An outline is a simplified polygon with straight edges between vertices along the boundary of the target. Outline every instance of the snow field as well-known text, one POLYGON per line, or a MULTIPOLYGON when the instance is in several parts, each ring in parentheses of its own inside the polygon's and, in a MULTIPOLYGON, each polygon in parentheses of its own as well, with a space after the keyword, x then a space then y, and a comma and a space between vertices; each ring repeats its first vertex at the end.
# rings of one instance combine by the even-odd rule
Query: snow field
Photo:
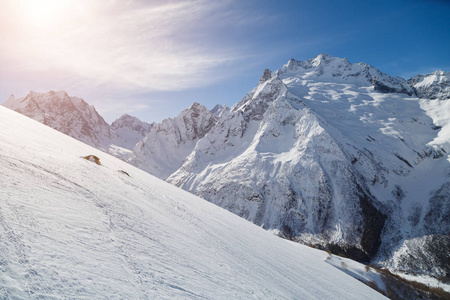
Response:
POLYGON ((119 160, 6 108, 0 107, 0 270, 0 298, 23 299, 62 299, 66 298, 89 299, 190 299, 299 299, 376 299, 384 297, 326 262, 327 253, 284 240, 224 210, 158 179, 119 160), (81 157, 94 154, 100 158, 100 166, 81 157))

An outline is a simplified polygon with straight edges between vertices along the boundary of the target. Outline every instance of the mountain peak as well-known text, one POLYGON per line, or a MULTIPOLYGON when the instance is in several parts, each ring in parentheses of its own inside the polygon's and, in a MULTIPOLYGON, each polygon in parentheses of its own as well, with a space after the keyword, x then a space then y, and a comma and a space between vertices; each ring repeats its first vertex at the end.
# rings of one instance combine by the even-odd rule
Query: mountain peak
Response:
POLYGON ((199 104, 201 103, 195 102, 189 107, 189 110, 197 110, 203 107, 203 105, 199 104))
POLYGON ((26 96, 28 97, 29 96, 33 96, 38 94, 38 93, 32 90, 30 90, 27 94, 26 96))
POLYGON ((50 95, 59 97, 60 98, 69 97, 67 92, 63 90, 53 91, 53 90, 49 92, 50 95))
POLYGON ((125 113, 119 118, 114 121, 111 125, 111 127, 118 136, 122 138, 123 142, 120 146, 130 150, 132 150, 137 143, 151 130, 152 124, 149 124, 138 119, 138 118, 125 113))
POLYGON ((272 72, 268 69, 265 69, 263 73, 258 82, 258 84, 262 83, 268 80, 273 76, 272 72))
POLYGON ((160 123, 153 125, 147 135, 136 144, 129 162, 134 165, 162 179, 166 178, 180 167, 187 156, 191 153, 199 139, 203 138, 216 123, 216 117, 204 106, 195 101, 189 108, 184 110, 174 118, 169 118, 165 119, 160 123))
POLYGON ((303 61, 299 61, 292 59, 279 70, 275 73, 284 78, 294 76, 303 80, 311 80, 321 82, 352 84, 362 87, 373 87, 376 91, 384 93, 404 93, 411 96, 415 94, 414 89, 402 78, 390 76, 365 63, 351 63, 345 58, 332 57, 326 54, 321 54, 316 57, 303 61))
POLYGON ((337 59, 327 54, 319 54, 318 56, 312 59, 312 65, 317 66, 321 64, 330 62, 333 59, 337 59))
POLYGON ((12 94, 11 94, 6 101, 7 102, 11 101, 15 101, 16 99, 14 95, 12 94))
POLYGON ((445 73, 443 70, 437 70, 432 73, 434 75, 438 75, 442 76, 446 74, 445 73))
POLYGON ((139 119, 133 116, 126 113, 123 114, 117 119, 113 122, 113 124, 119 122, 120 120, 124 121, 128 121, 139 120, 139 119))
POLYGON ((213 114, 213 116, 219 117, 225 112, 229 111, 231 109, 228 106, 224 105, 217 104, 214 108, 209 111, 213 114))
POLYGON ((9 97, 3 106, 19 112, 33 119, 51 127, 81 141, 95 147, 106 149, 112 140, 116 139, 117 137, 110 127, 96 111, 94 107, 89 105, 80 98, 75 97, 71 97, 63 90, 45 92, 41 93, 31 90, 25 97, 21 98, 9 97))
POLYGON ((2 105, 9 108, 14 110, 20 105, 18 100, 22 100, 20 99, 16 99, 14 95, 10 95, 8 98, 2 105))
POLYGON ((352 64, 345 58, 334 57, 330 55, 326 54, 320 54, 313 58, 303 61, 299 61, 292 58, 288 61, 288 63, 283 66, 282 70, 283 72, 290 71, 296 71, 300 69, 314 69, 324 67, 331 64, 338 68, 341 67, 346 67, 352 64))
POLYGON ((437 70, 427 75, 417 75, 407 81, 409 84, 414 87, 417 95, 422 98, 437 99, 450 99, 450 73, 441 70, 437 70))

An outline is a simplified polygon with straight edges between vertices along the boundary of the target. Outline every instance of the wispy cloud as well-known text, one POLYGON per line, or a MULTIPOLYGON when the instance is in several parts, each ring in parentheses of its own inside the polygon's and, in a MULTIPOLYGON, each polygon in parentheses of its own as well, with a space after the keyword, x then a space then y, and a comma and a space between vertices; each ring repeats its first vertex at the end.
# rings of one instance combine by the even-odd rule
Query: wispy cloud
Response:
POLYGON ((230 25, 226 15, 220 12, 228 2, 197 1, 167 2, 150 5, 146 2, 132 1, 102 1, 102 5, 94 4, 90 1, 79 0, 72 3, 71 11, 60 11, 67 18, 53 27, 33 31, 32 24, 25 24, 26 20, 20 16, 9 19, 8 28, 15 27, 14 34, 6 33, 0 34, 5 38, 0 55, 0 61, 9 65, 24 76, 51 75, 53 71, 59 70, 68 76, 54 79, 68 81, 64 84, 78 85, 88 83, 92 87, 107 87, 111 89, 127 89, 144 92, 154 90, 181 90, 210 84, 220 80, 222 76, 213 71, 218 67, 236 63, 245 58, 245 53, 233 45, 216 44, 209 42, 215 39, 208 35, 214 31, 202 27, 206 25, 215 26, 230 25))

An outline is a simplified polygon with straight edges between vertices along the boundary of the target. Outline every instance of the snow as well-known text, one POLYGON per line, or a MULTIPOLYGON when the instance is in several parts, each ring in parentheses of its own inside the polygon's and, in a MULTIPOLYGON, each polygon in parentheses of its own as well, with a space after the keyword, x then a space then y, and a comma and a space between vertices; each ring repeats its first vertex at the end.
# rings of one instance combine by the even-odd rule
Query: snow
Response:
MULTIPOLYGON (((393 271, 408 270, 405 266, 405 255, 415 262, 409 264, 409 268, 430 254, 419 248, 426 247, 426 235, 443 234, 449 231, 439 229, 449 225, 449 220, 435 220, 433 224, 424 225, 425 216, 431 214, 432 207, 431 200, 436 192, 449 182, 448 172, 450 167, 445 161, 449 161, 450 141, 450 108, 448 100, 440 100, 442 94, 437 94, 435 100, 421 99, 400 93, 379 93, 351 78, 355 82, 345 83, 341 77, 322 79, 305 77, 303 68, 297 71, 288 69, 285 73, 279 72, 280 79, 287 85, 288 91, 298 97, 318 115, 323 117, 337 132, 329 132, 343 144, 347 143, 345 152, 352 153, 351 148, 369 150, 380 169, 372 169, 368 163, 360 161, 354 165, 365 178, 367 182, 374 182, 369 186, 372 195, 392 209, 390 224, 387 224, 383 238, 384 242, 375 261, 389 268, 393 271), (397 186, 400 187, 403 194, 401 198, 393 200, 397 186), (398 157, 404 158, 411 166, 407 166, 398 157), (421 220, 412 222, 416 218, 421 220)), ((415 272, 426 272, 443 275, 445 273, 430 260, 419 267, 413 267, 415 272)), ((428 86, 433 82, 448 82, 442 71, 426 76, 428 86)), ((328 68, 327 74, 340 74, 337 70, 336 63, 331 63, 323 68, 328 68)), ((420 82, 415 87, 420 88, 420 82)), ((440 213, 445 216, 445 211, 440 213)))
POLYGON ((439 131, 437 135, 429 144, 432 145, 443 145, 446 149, 450 149, 450 101, 437 99, 433 100, 425 99, 421 99, 420 105, 427 113, 431 117, 435 126, 443 127, 439 131))
POLYGON ((386 285, 382 279, 382 276, 377 270, 370 267, 354 261, 350 259, 337 256, 331 255, 327 257, 326 262, 340 270, 348 274, 357 279, 366 283, 375 283, 378 288, 384 292, 387 293, 386 285))
POLYGON ((191 107, 183 111, 176 117, 163 120, 161 124, 154 124, 144 138, 137 143, 129 160, 130 163, 142 169, 159 178, 164 179, 177 170, 182 164, 185 159, 193 150, 198 140, 202 138, 216 122, 216 117, 204 106, 195 102, 191 107))
POLYGON ((111 125, 111 127, 115 132, 118 136, 122 138, 122 143, 118 146, 121 146, 131 151, 140 140, 149 132, 152 125, 141 121, 138 118, 125 114, 118 119, 114 121, 111 125))
POLYGON ((442 99, 440 100, 450 99, 450 73, 438 70, 430 74, 424 76, 422 75, 418 75, 408 80, 408 83, 412 85, 415 89, 418 96, 422 98, 431 99, 442 99))
POLYGON ((414 275, 406 273, 401 273, 401 272, 396 275, 398 275, 406 279, 406 280, 419 282, 427 285, 431 287, 441 288, 448 293, 450 293, 450 285, 448 284, 443 283, 440 281, 432 277, 424 275, 414 275))
POLYGON ((321 299, 332 298, 359 299, 363 298, 380 299, 384 297, 355 279, 343 273, 326 262, 327 253, 281 239, 230 213, 158 179, 115 158, 8 109, 0 107, 0 200, 0 298, 15 299, 167 299, 171 298, 214 299, 290 299, 294 298, 321 299), (100 158, 100 166, 81 157, 94 155, 100 158))
POLYGON ((414 95, 414 90, 404 79, 397 77, 392 77, 383 73, 371 66, 364 63, 351 63, 345 58, 332 57, 326 54, 321 54, 316 57, 305 61, 297 61, 293 58, 279 70, 274 73, 280 76, 289 77, 292 75, 300 79, 307 80, 313 80, 318 82, 339 83, 345 83, 352 84, 359 87, 370 87, 383 93, 404 93, 410 95, 414 95))

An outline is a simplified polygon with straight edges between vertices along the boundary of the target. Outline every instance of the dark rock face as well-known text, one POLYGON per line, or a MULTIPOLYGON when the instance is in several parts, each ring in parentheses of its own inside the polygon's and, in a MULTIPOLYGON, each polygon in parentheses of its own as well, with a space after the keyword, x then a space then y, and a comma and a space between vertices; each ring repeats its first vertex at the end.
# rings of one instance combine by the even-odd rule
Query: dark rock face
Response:
POLYGON ((382 82, 380 82, 375 79, 371 82, 373 82, 373 86, 376 91, 383 93, 402 93, 411 96, 415 94, 413 90, 409 89, 408 89, 404 86, 396 87, 387 85, 382 82))
POLYGON ((425 226, 424 227, 427 233, 432 234, 436 233, 441 234, 450 233, 450 181, 441 186, 434 194, 430 199, 430 205, 429 209, 426 213, 424 219, 425 226))
POLYGON ((406 243, 408 251, 405 252, 399 256, 399 270, 406 272, 411 272, 434 274, 434 276, 450 279, 450 262, 448 258, 450 254, 449 250, 450 240, 450 236, 448 234, 435 234, 420 236, 413 240, 407 241, 406 243), (440 272, 435 272, 437 268, 440 272))
POLYGON ((364 218, 364 222, 363 233, 361 240, 361 244, 362 248, 367 254, 369 258, 373 258, 376 254, 381 244, 381 236, 384 225, 386 220, 386 216, 375 207, 367 194, 361 191, 360 202, 364 218))

